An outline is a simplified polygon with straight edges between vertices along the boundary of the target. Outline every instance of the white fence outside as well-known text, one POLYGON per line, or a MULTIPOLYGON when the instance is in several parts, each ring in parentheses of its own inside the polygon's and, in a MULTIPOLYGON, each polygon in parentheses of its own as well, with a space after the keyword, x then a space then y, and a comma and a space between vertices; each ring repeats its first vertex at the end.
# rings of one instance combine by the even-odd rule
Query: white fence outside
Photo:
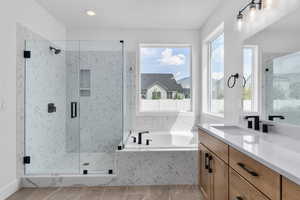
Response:
POLYGON ((140 102, 140 110, 144 112, 186 112, 191 111, 191 99, 177 100, 146 100, 142 99, 140 102))

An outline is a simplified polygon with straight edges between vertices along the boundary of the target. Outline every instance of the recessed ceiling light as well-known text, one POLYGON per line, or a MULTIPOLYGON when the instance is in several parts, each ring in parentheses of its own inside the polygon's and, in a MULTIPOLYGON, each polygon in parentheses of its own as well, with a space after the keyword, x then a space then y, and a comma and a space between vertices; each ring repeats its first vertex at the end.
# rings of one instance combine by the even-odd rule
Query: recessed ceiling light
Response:
POLYGON ((95 16, 96 14, 96 12, 92 10, 87 10, 86 13, 88 16, 95 16))

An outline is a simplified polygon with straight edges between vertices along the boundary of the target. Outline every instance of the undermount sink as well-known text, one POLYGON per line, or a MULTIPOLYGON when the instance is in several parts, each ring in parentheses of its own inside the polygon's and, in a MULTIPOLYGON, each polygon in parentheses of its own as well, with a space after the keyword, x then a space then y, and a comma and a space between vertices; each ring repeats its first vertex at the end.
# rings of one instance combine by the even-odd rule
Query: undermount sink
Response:
POLYGON ((236 126, 211 126, 211 127, 227 133, 233 135, 254 135, 255 133, 253 131, 249 130, 249 131, 246 129, 236 126))

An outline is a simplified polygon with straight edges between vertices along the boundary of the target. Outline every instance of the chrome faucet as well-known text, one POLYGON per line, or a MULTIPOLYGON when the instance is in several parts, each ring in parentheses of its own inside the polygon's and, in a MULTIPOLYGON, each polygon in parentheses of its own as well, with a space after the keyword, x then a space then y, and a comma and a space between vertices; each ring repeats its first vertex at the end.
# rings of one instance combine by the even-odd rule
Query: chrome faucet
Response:
POLYGON ((148 134, 151 132, 147 131, 142 131, 144 132, 139 132, 138 135, 138 144, 142 144, 142 135, 144 134, 148 134))

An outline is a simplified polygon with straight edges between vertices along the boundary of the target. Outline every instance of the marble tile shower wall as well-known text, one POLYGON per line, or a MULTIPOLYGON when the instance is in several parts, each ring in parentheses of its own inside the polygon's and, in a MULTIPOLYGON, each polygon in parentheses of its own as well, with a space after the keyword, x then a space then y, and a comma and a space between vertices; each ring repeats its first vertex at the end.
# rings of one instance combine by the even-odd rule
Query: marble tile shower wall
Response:
POLYGON ((80 124, 81 146, 81 152, 85 152, 89 153, 96 152, 114 152, 119 144, 121 143, 123 136, 123 132, 122 99, 123 80, 122 77, 123 70, 122 59, 122 52, 91 51, 80 52, 80 69, 90 70, 91 80, 91 85, 90 89, 91 95, 86 97, 80 96, 80 124))
POLYGON ((67 132, 66 145, 69 152, 80 152, 80 171, 87 170, 97 173, 107 173, 109 169, 115 170, 115 152, 118 146, 122 141, 123 137, 122 94, 123 84, 122 73, 123 65, 121 52, 105 51, 81 51, 67 51, 66 59, 68 75, 68 81, 67 85, 69 102, 75 101, 80 102, 80 117, 67 120, 67 132), (84 80, 90 88, 81 88, 79 77, 82 71, 90 73, 90 80, 84 80), (79 88, 86 90, 91 94, 85 96, 78 94, 79 88))
MULTIPOLYGON (((66 72, 67 70, 66 81, 67 81, 66 86, 67 90, 66 91, 67 95, 66 96, 68 105, 70 106, 71 102, 78 102, 80 101, 79 96, 79 82, 80 56, 79 51, 65 51, 66 57, 66 72)), ((80 141, 80 121, 78 117, 74 118, 70 118, 71 114, 71 110, 67 108, 67 115, 68 117, 66 121, 66 151, 70 153, 79 153, 80 149, 79 147, 80 141)), ((67 44, 67 49, 68 47, 68 42, 67 44)))

